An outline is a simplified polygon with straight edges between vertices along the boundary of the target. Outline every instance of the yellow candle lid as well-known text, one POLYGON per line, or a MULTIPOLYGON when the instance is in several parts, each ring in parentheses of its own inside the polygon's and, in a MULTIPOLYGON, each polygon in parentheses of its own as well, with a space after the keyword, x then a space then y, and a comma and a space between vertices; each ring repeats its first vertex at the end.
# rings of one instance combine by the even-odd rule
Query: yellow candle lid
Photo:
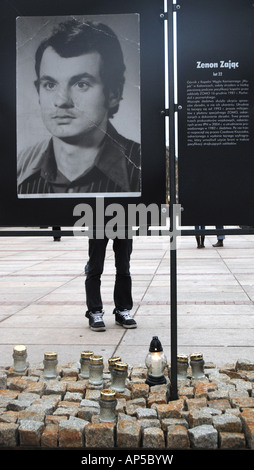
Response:
POLYGON ((49 360, 53 360, 57 359, 57 353, 55 352, 45 352, 44 355, 44 359, 49 360))
POLYGON ((128 364, 126 363, 120 362, 116 362, 113 366, 113 367, 115 370, 126 371, 128 368, 128 364))
POLYGON ((108 364, 111 365, 112 365, 117 362, 121 362, 121 357, 119 356, 114 356, 116 357, 112 357, 108 359, 108 364))
POLYGON ((16 345, 13 350, 13 352, 17 355, 25 355, 27 350, 26 346, 22 345, 16 345))
POLYGON ((194 360, 199 360, 203 359, 203 354, 201 353, 193 353, 190 355, 190 359, 196 361, 194 360))
POLYGON ((115 394, 116 396, 115 390, 111 389, 103 389, 101 392, 101 399, 105 400, 106 401, 110 401, 115 400, 115 394))
POLYGON ((188 356, 184 354, 178 354, 177 357, 177 361, 182 362, 188 362, 188 356))
POLYGON ((86 351, 82 351, 81 354, 81 358, 84 359, 90 359, 91 355, 92 357, 94 353, 92 351, 84 350, 86 351))
POLYGON ((99 355, 94 355, 90 357, 90 364, 103 364, 103 357, 99 355))

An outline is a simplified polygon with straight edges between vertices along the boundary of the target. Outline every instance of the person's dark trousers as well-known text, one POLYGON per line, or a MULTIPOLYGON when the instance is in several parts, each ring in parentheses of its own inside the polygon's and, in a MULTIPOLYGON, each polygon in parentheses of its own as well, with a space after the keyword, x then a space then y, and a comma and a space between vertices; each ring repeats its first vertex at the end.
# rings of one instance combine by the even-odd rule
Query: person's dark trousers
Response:
MULTIPOLYGON (((115 307, 120 310, 131 310, 133 305, 132 294, 132 282, 130 272, 130 258, 132 251, 132 239, 123 239, 115 238, 113 241, 113 248, 115 256, 115 261, 116 273, 114 289, 114 299, 115 307)), ((106 250, 109 239, 105 238, 103 239, 89 239, 89 267, 85 283, 87 308, 92 312, 98 311, 103 309, 103 304, 101 296, 101 276, 103 272, 106 250)))

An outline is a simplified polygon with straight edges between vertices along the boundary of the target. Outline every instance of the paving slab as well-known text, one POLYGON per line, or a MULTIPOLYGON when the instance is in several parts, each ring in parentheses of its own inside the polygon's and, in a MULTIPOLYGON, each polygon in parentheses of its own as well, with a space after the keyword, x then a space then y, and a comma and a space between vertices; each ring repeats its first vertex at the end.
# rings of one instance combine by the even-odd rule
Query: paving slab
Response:
MULTIPOLYGON (((144 363, 152 336, 159 335, 169 362, 171 337, 170 326, 170 247, 167 237, 135 237, 131 265, 134 305, 132 312, 139 326, 134 330, 126 330, 114 324, 113 309, 113 287, 115 275, 114 256, 111 241, 108 245, 102 282, 102 296, 104 301, 106 332, 95 333, 90 330, 85 315, 86 308, 84 284, 85 280, 84 269, 88 254, 88 239, 84 237, 62 237, 61 242, 54 242, 52 237, 0 237, 0 368, 12 364, 12 349, 17 344, 26 344, 30 363, 34 363, 43 360, 44 351, 57 350, 60 363, 78 361, 82 349, 91 349, 104 356, 105 360, 118 353, 129 364, 144 363)), ((216 242, 216 237, 210 236, 205 239, 205 249, 197 250, 195 237, 180 237, 177 244, 178 316, 178 353, 190 354, 196 351, 203 352, 205 360, 213 362, 218 365, 235 361, 242 357, 254 361, 254 237, 250 235, 226 236, 223 248, 215 248, 211 245, 216 242)))

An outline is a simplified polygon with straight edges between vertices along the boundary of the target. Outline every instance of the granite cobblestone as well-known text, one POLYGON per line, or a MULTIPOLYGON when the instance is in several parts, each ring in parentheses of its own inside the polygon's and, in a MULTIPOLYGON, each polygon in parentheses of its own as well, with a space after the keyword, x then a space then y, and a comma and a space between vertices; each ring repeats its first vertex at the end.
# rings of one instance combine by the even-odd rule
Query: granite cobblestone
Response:
POLYGON ((218 368, 212 363, 205 364, 205 378, 193 380, 189 369, 186 378, 178 381, 178 400, 170 400, 170 363, 165 373, 167 378, 167 384, 150 387, 146 384, 146 367, 141 364, 130 366, 125 391, 117 394, 116 422, 100 422, 100 408, 99 401, 101 389, 110 387, 110 375, 105 367, 103 386, 91 386, 88 379, 80 378, 78 364, 69 363, 58 367, 58 375, 56 379, 47 380, 43 379, 43 366, 39 364, 29 367, 23 375, 15 373, 11 366, 0 370, 0 448, 7 448, 119 448, 136 449, 140 448, 161 449, 254 449, 254 363, 240 358, 235 364, 226 364, 218 368))

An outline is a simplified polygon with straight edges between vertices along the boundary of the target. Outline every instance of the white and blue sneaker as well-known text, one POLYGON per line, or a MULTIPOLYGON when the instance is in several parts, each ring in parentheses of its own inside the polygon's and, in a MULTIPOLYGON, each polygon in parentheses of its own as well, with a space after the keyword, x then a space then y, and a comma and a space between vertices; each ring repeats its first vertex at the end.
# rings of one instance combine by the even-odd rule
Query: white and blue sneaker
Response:
POLYGON ((115 320, 116 324, 128 329, 136 328, 137 327, 137 323, 136 322, 131 316, 129 310, 125 309, 123 310, 119 310, 115 308, 113 311, 113 314, 115 314, 115 320))
POLYGON ((87 311, 85 315, 89 320, 89 326, 92 331, 105 331, 106 329, 104 322, 102 318, 104 314, 104 311, 99 311, 93 312, 87 311))

